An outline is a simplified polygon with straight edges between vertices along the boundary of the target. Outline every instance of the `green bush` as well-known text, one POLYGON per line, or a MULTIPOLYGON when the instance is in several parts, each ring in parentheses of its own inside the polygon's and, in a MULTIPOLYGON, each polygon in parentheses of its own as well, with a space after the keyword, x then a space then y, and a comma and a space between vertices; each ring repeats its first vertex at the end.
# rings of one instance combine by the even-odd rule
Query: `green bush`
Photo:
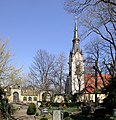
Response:
POLYGON ((63 114, 63 118, 69 117, 69 113, 68 112, 64 112, 63 114))
POLYGON ((74 120, 70 117, 66 117, 66 118, 63 119, 65 120, 74 120))
POLYGON ((51 106, 54 107, 59 107, 60 103, 51 103, 51 106))
POLYGON ((48 120, 48 119, 44 117, 39 120, 48 120))
POLYGON ((81 104, 81 102, 79 102, 73 103, 75 102, 67 103, 65 102, 64 104, 68 107, 79 107, 81 104))
POLYGON ((34 103, 30 103, 28 109, 27 110, 27 114, 30 115, 34 115, 36 112, 36 107, 34 103))

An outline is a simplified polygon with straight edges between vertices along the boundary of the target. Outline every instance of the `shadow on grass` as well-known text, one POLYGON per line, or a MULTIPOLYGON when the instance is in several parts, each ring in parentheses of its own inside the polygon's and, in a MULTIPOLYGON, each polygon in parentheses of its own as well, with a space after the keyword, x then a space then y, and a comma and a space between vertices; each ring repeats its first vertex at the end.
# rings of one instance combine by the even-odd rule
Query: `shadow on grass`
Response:
POLYGON ((69 116, 74 120, 116 120, 116 119, 104 118, 94 118, 94 116, 88 115, 86 116, 81 113, 77 114, 71 115, 69 116))

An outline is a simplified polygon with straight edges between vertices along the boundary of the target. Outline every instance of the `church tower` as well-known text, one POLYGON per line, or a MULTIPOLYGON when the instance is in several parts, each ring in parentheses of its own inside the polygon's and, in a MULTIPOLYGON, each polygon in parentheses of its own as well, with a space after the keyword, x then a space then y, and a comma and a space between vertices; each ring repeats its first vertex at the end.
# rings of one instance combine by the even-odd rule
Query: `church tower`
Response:
POLYGON ((78 37, 77 22, 77 20, 75 20, 74 31, 74 36, 72 42, 72 48, 70 52, 69 59, 69 75, 67 79, 66 88, 66 93, 70 94, 79 93, 83 90, 84 86, 84 59, 82 51, 80 49, 80 41, 78 37))

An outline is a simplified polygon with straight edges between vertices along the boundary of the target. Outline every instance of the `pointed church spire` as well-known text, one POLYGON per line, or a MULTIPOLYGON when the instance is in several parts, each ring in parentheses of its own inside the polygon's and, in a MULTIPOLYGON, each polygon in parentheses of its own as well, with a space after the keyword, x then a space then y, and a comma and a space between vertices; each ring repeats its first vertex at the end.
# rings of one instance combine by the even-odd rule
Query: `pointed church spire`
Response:
POLYGON ((80 45, 79 44, 80 40, 78 38, 78 34, 77 21, 77 16, 75 16, 75 21, 74 32, 73 45, 72 53, 74 53, 78 51, 79 53, 80 51, 80 45))

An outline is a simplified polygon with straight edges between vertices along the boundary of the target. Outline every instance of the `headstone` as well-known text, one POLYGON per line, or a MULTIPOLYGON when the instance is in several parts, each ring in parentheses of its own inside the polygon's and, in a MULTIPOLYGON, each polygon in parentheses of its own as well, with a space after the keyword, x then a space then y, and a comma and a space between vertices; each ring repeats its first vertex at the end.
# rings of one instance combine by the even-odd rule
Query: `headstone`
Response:
POLYGON ((52 119, 53 118, 52 120, 63 120, 63 116, 61 110, 54 110, 53 113, 52 119))
POLYGON ((105 118, 106 110, 106 108, 104 107, 96 107, 94 113, 94 118, 105 118))
POLYGON ((116 118, 116 109, 113 109, 113 117, 116 118))
POLYGON ((48 109, 47 108, 43 108, 42 110, 41 108, 41 115, 44 114, 48 114, 48 109))

